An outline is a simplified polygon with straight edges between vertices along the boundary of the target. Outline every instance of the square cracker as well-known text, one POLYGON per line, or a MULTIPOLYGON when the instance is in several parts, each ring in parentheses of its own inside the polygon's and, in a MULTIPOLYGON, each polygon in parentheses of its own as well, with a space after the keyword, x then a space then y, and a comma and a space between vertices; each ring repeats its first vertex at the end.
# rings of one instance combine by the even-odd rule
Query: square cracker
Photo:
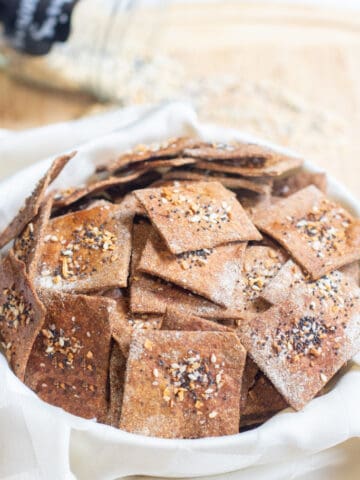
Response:
POLYGON ((38 214, 40 207, 45 197, 48 186, 51 184, 60 173, 65 166, 74 156, 77 152, 72 152, 72 153, 61 156, 55 159, 50 167, 43 177, 39 181, 33 192, 25 201, 25 205, 21 208, 16 216, 0 235, 0 249, 14 238, 18 236, 26 227, 29 222, 38 214))
POLYGON ((259 145, 237 142, 230 144, 221 143, 209 144, 204 144, 196 148, 188 149, 184 149, 184 155, 199 159, 196 165, 199 168, 240 174, 246 176, 277 176, 301 166, 303 162, 300 158, 292 157, 259 145))
POLYGON ((111 344, 110 321, 110 309, 112 301, 105 298, 57 293, 53 293, 45 299, 47 311, 45 323, 34 344, 26 370, 25 383, 45 401, 51 404, 58 406, 71 413, 86 418, 105 419, 107 411, 107 385, 111 344))
POLYGON ((240 398, 241 380, 246 354, 237 337, 233 333, 217 332, 190 332, 145 331, 134 334, 127 365, 124 397, 120 423, 120 428, 133 433, 166 438, 196 438, 234 434, 238 432, 240 408, 240 398))
POLYGON ((0 268, 0 336, 5 354, 14 373, 23 381, 26 365, 34 342, 43 324, 45 317, 45 310, 35 291, 33 286, 26 272, 24 263, 14 257, 10 251, 10 254, 1 261, 0 268))
POLYGON ((238 241, 259 240, 261 236, 252 223, 232 192, 226 189, 219 182, 194 182, 177 186, 157 188, 151 188, 135 191, 135 194, 145 208, 150 219, 165 241, 170 251, 175 254, 207 248, 211 248, 226 243, 238 241))
POLYGON ((315 186, 310 186, 284 199, 279 201, 274 205, 257 210, 253 218, 255 225, 262 231, 274 238, 285 247, 300 265, 304 267, 313 279, 317 279, 329 272, 352 262, 360 259, 360 222, 352 217, 345 209, 329 200, 315 186))
POLYGON ((39 263, 39 271, 36 281, 37 288, 75 292, 86 292, 113 287, 125 287, 127 283, 131 251, 131 231, 133 218, 132 214, 120 205, 115 205, 103 202, 92 207, 52 219, 48 225, 39 263))
POLYGON ((243 344, 252 358, 290 405, 297 410, 302 409, 323 387, 348 360, 360 350, 360 323, 359 318, 360 298, 359 289, 352 295, 347 297, 342 308, 333 310, 320 305, 314 307, 314 299, 300 291, 295 302, 292 297, 247 321, 239 325, 238 333, 243 344))
POLYGON ((204 297, 221 306, 230 307, 232 303, 235 287, 241 272, 246 242, 228 244, 209 249, 203 249, 176 255, 167 250, 166 245, 156 231, 152 229, 148 238, 138 266, 138 270, 173 283, 187 290, 204 297))
POLYGON ((144 248, 148 237, 152 228, 148 223, 142 222, 134 225, 132 242, 133 246, 131 265, 130 288, 130 309, 133 314, 165 314, 168 305, 177 306, 179 310, 185 313, 192 313, 199 316, 207 318, 239 318, 239 313, 232 310, 223 308, 201 297, 161 280, 136 271, 144 248))

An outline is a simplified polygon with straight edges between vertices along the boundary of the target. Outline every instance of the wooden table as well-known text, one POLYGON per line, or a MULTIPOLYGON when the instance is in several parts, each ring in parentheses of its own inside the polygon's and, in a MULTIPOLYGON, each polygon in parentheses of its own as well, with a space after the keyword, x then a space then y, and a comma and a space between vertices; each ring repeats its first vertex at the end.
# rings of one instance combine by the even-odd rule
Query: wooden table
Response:
MULTIPOLYGON (((156 44, 158 50, 180 62, 189 82, 196 79, 198 87, 205 84, 204 89, 199 88, 198 96, 193 97, 201 118, 242 129, 274 142, 288 146, 311 158, 342 181, 356 194, 359 187, 360 168, 358 160, 360 153, 359 141, 360 125, 360 15, 332 9, 236 2, 227 1, 220 4, 203 4, 172 5, 164 13, 156 44)), ((88 95, 67 94, 31 87, 10 79, 2 72, 0 76, 0 127, 20 129, 56 121, 76 118, 107 107, 96 102, 88 95)), ((141 26, 141 17, 134 31, 141 26)))

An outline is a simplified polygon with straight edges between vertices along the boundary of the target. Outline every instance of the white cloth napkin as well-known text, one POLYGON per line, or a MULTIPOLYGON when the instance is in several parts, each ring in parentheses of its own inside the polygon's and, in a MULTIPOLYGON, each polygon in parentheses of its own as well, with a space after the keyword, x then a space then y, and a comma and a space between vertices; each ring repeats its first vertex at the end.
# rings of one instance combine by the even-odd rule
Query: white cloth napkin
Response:
MULTIPOLYGON (((196 440, 169 440, 141 437, 75 417, 41 401, 16 378, 9 369, 4 358, 0 355, 0 479, 52 479, 111 480, 133 475, 151 475, 157 477, 190 477, 223 474, 218 479, 272 479, 359 478, 360 424, 360 354, 345 373, 338 381, 330 393, 311 402, 300 413, 288 410, 279 414, 259 428, 234 436, 196 440), (333 474, 345 462, 357 476, 325 477, 315 475, 333 474)), ((78 155, 66 166, 55 186, 67 187, 84 181, 97 165, 138 143, 157 141, 172 136, 194 133, 211 140, 251 139, 239 132, 210 125, 200 125, 191 107, 178 103, 169 103, 153 109, 126 110, 117 115, 98 117, 8 136, 0 142, 0 161, 18 161, 20 155, 28 155, 32 160, 52 155, 0 183, 0 230, 10 220, 51 161, 54 154, 77 147, 78 155), (97 137, 80 146, 80 141, 97 137)), ((330 178, 330 193, 342 200, 360 217, 360 207, 344 188, 330 178)))

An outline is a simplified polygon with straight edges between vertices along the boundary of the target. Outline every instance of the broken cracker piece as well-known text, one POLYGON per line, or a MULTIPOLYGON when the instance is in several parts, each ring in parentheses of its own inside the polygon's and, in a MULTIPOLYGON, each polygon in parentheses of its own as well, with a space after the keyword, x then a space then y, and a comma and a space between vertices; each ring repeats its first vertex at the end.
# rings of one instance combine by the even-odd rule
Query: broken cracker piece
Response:
POLYGON ((43 177, 39 181, 34 191, 25 201, 25 205, 21 208, 16 216, 0 235, 0 249, 20 234, 37 214, 38 214, 40 207, 44 200, 48 186, 51 184, 60 173, 65 166, 74 156, 77 152, 72 152, 72 153, 60 156, 55 159, 50 167, 43 177))

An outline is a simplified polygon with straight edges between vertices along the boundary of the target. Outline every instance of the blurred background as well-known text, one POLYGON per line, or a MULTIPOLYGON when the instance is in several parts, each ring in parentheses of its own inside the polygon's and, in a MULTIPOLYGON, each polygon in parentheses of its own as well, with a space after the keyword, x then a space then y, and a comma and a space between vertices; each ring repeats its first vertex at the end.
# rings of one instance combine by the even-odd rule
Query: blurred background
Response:
MULTIPOLYGON (((47 26, 37 17, 36 28, 21 37, 30 14, 25 8, 26 0, 0 0, 0 17, 3 22, 0 39, 0 129, 20 130, 97 114, 121 106, 151 104, 170 99, 183 99, 192 102, 202 120, 237 128, 292 149, 315 161, 341 180, 356 194, 359 188, 360 118, 360 0, 221 1, 113 0, 41 0, 40 4, 51 4, 54 10, 46 13, 47 26), (51 22, 55 17, 58 22, 56 30, 51 22), (17 7, 17 19, 13 16, 17 7)), ((8 164, 6 173, 13 171, 8 164)))

